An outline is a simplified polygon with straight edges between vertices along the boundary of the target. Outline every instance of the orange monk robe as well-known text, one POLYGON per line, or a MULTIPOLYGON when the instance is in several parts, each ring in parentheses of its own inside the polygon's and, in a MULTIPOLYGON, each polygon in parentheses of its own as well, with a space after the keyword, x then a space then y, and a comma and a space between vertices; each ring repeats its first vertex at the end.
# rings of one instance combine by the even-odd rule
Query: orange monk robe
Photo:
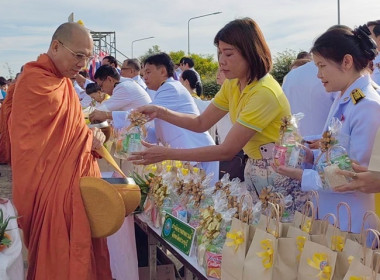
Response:
POLYGON ((9 136, 8 123, 9 117, 11 112, 13 95, 15 87, 15 83, 12 83, 8 88, 7 93, 0 110, 0 163, 10 163, 11 157, 11 149, 9 136))
POLYGON ((86 126, 77 95, 70 80, 61 76, 48 56, 44 54, 39 57, 37 61, 26 64, 22 74, 16 84, 10 121, 10 134, 12 154, 13 188, 14 203, 20 216, 19 223, 24 233, 25 243, 28 249, 29 266, 27 279, 77 279, 84 280, 111 279, 108 249, 105 239, 91 239, 90 228, 79 189, 79 179, 84 176, 100 177, 100 171, 95 159, 91 153, 92 133, 86 126))

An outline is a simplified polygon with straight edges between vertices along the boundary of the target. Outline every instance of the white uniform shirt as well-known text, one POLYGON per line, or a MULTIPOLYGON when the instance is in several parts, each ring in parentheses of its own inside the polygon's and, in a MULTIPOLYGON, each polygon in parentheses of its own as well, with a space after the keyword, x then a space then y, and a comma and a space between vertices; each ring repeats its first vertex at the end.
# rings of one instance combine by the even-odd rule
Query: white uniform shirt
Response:
POLYGON ((145 105, 151 102, 151 99, 145 90, 140 87, 136 82, 128 78, 123 78, 124 81, 116 85, 112 93, 112 95, 109 99, 104 101, 97 109, 101 111, 125 111, 145 105))
MULTIPOLYGON (((159 119, 155 119, 155 129, 157 138, 161 143, 168 144, 173 148, 194 148, 212 145, 216 144, 208 132, 198 133, 179 127, 159 119)), ((192 97, 184 86, 180 82, 173 79, 174 78, 169 78, 157 91, 152 104, 162 106, 174 111, 183 113, 199 115, 199 111, 192 97)), ((214 178, 213 183, 215 183, 219 174, 219 164, 218 160, 213 162, 202 162, 201 166, 208 174, 212 172, 214 173, 214 178)))
POLYGON ((92 99, 86 92, 83 88, 79 86, 79 84, 75 81, 74 80, 73 85, 75 90, 78 96, 80 103, 83 108, 90 106, 92 99))
POLYGON ((313 62, 309 62, 290 71, 287 75, 282 86, 283 90, 287 97, 290 104, 292 115, 300 112, 304 113, 304 118, 300 120, 299 127, 300 134, 304 137, 315 135, 319 135, 323 132, 322 130, 327 118, 329 111, 334 99, 334 95, 331 93, 327 93, 321 81, 317 76, 318 69, 313 62))
MULTIPOLYGON (((331 108, 325 127, 329 125, 333 117, 338 118, 342 123, 341 133, 349 135, 350 141, 341 144, 347 151, 350 158, 358 161, 361 165, 368 166, 372 149, 377 131, 380 126, 380 97, 371 84, 371 78, 367 75, 359 78, 346 90, 342 96, 338 96, 331 108), (354 104, 351 99, 350 94, 355 89, 360 89, 365 94, 365 98, 361 99, 358 103, 354 104)), ((328 213, 336 213, 336 207, 338 203, 344 201, 350 205, 352 214, 352 231, 358 233, 360 230, 363 216, 366 210, 374 210, 374 198, 373 194, 366 194, 359 192, 338 193, 329 191, 320 190, 322 184, 319 175, 315 170, 309 169, 305 169, 303 173, 301 187, 303 191, 319 190, 319 217, 322 217, 328 213)), ((346 231, 347 221, 346 213, 341 213, 342 229, 346 231)))
POLYGON ((372 80, 379 85, 380 85, 380 52, 375 58, 373 61, 374 65, 374 70, 371 76, 372 80))

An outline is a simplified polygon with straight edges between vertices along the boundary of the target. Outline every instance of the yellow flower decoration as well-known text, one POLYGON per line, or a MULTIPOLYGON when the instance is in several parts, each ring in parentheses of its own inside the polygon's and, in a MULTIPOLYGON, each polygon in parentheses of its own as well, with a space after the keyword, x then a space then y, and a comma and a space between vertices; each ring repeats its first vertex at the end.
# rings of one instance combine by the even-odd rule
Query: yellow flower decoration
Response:
POLYGON ((199 173, 199 168, 195 167, 193 167, 193 171, 195 174, 199 173))
POLYGON ((304 248, 304 247, 306 241, 306 237, 304 236, 297 236, 296 241, 297 248, 299 252, 298 256, 297 257, 298 262, 300 259, 300 257, 304 248))
POLYGON ((175 165, 177 168, 181 168, 183 165, 181 161, 175 161, 175 165))
POLYGON ((227 243, 226 243, 228 247, 234 246, 235 248, 235 252, 237 251, 239 247, 244 241, 244 236, 242 231, 236 231, 232 232, 228 232, 226 236, 227 238, 233 240, 231 241, 227 241, 227 243))
POLYGON ((366 280, 367 278, 368 277, 355 276, 351 276, 350 275, 349 280, 366 280))
POLYGON ((331 237, 331 248, 333 251, 342 252, 345 244, 345 240, 343 236, 337 236, 335 235, 331 237))
POLYGON ((185 177, 189 172, 189 169, 185 168, 181 168, 182 173, 185 177))
POLYGON ((155 164, 151 164, 147 166, 146 169, 148 172, 155 173, 157 170, 157 165, 155 164))
POLYGON ((311 229, 311 220, 307 220, 303 225, 302 227, 302 231, 307 232, 305 233, 310 233, 311 229))
POLYGON ((315 253, 312 257, 312 259, 308 259, 307 261, 308 265, 314 268, 320 272, 315 276, 317 277, 321 280, 330 280, 331 278, 332 268, 328 264, 328 258, 327 254, 323 253, 315 253))
POLYGON ((172 167, 171 165, 167 165, 166 167, 166 171, 169 172, 171 171, 172 167))
POLYGON ((354 256, 350 255, 347 259, 349 264, 351 264, 354 259, 354 256))
POLYGON ((273 256, 274 252, 272 240, 268 239, 265 239, 260 242, 261 246, 264 251, 256 253, 261 259, 262 257, 262 264, 264 268, 271 268, 273 265, 273 256))

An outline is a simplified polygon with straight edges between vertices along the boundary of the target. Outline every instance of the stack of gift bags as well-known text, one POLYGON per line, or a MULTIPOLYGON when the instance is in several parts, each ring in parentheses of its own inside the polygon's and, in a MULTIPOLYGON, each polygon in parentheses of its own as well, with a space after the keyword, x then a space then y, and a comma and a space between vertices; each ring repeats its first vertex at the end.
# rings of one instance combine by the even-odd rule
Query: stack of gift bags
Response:
MULTIPOLYGON (((306 202, 302 212, 296 212, 293 223, 282 223, 281 218, 281 205, 269 202, 266 213, 262 215, 257 225, 250 225, 237 219, 233 219, 230 231, 223 248, 222 259, 222 269, 221 280, 239 280, 258 279, 262 280, 277 279, 298 280, 318 279, 322 280, 339 279, 349 280, 370 279, 380 279, 378 272, 380 263, 379 238, 379 217, 373 212, 367 212, 363 218, 362 230, 360 234, 354 234, 349 231, 340 231, 339 215, 329 214, 322 218, 318 217, 318 195, 314 191, 311 195, 311 200, 306 202), (236 244, 236 235, 242 241, 236 244), (367 228, 367 224, 372 224, 374 228, 367 228), (235 242, 234 246, 229 245, 235 242)), ((350 207, 346 202, 338 203, 337 214, 345 210, 350 218, 350 207)))

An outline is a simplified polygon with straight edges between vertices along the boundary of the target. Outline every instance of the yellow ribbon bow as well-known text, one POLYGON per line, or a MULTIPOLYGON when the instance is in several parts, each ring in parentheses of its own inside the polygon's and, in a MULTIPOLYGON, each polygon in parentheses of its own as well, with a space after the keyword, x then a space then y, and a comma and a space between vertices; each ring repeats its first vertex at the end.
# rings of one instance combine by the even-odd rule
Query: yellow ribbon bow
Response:
POLYGON ((235 231, 227 233, 226 237, 229 239, 231 239, 231 241, 227 241, 227 243, 226 243, 228 247, 235 246, 234 251, 235 249, 235 253, 239 247, 244 241, 244 236, 242 231, 235 231))
POLYGON ((181 168, 182 173, 184 176, 188 175, 189 171, 189 169, 185 168, 181 168))
POLYGON ((327 254, 323 253, 315 253, 312 257, 312 259, 308 259, 307 261, 308 265, 318 270, 319 272, 317 276, 315 277, 319 277, 319 280, 330 280, 331 278, 332 268, 328 264, 328 258, 327 254))
POLYGON ((350 275, 349 280, 366 280, 367 278, 366 277, 356 276, 351 276, 350 275))
POLYGON ((331 237, 331 248, 333 251, 342 252, 344 248, 345 242, 344 237, 338 235, 334 235, 332 236, 331 237))
POLYGON ((273 256, 274 252, 272 240, 268 239, 265 239, 260 242, 261 246, 264 251, 256 253, 261 259, 262 257, 262 263, 264 268, 271 268, 273 264, 273 256))
POLYGON ((354 259, 354 256, 350 255, 347 259, 349 264, 351 264, 354 259))
POLYGON ((306 237, 304 236, 297 236, 296 241, 297 248, 300 253, 298 254, 297 259, 299 262, 300 258, 300 257, 304 248, 305 243, 306 241, 306 237))
POLYGON ((307 220, 303 225, 302 227, 302 231, 307 232, 305 233, 310 233, 311 229, 311 220, 307 220))

